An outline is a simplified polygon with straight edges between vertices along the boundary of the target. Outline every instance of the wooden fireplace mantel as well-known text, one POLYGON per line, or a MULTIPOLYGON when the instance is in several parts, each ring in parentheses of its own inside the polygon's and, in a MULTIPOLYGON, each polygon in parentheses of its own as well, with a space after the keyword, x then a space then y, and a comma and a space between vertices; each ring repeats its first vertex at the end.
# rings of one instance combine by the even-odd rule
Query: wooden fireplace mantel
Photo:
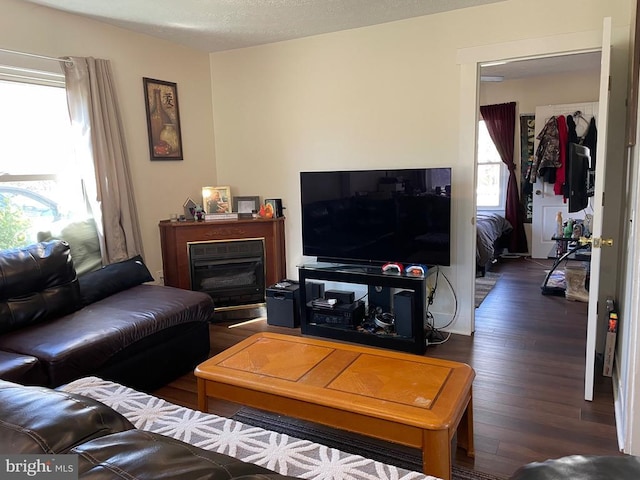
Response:
POLYGON ((195 242, 255 238, 264 238, 265 252, 266 285, 272 285, 286 278, 286 265, 284 223, 284 217, 270 219, 249 219, 229 220, 172 222, 167 219, 159 222, 163 266, 164 280, 165 285, 186 289, 191 289, 189 260, 188 255, 188 243, 195 242))

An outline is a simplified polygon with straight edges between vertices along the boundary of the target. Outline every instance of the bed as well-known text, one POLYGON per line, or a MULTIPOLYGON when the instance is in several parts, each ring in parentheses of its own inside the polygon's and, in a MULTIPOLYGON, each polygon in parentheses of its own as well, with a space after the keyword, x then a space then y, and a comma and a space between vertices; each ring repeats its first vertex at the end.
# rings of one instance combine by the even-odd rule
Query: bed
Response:
POLYGON ((476 212, 476 226, 477 236, 476 255, 477 275, 483 276, 502 250, 508 246, 509 233, 513 230, 512 226, 505 217, 495 213, 476 212))

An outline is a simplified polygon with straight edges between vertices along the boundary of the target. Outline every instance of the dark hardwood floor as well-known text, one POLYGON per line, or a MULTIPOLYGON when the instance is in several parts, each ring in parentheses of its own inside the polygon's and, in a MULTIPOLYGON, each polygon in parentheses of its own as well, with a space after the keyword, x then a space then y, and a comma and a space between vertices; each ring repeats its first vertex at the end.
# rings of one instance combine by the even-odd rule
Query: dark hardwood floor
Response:
MULTIPOLYGON (((452 335, 445 344, 429 347, 424 355, 468 363, 475 369, 477 375, 474 384, 475 459, 468 459, 459 448, 455 463, 507 478, 524 463, 575 454, 618 455, 611 379, 600 376, 601 369, 597 369, 594 401, 586 402, 583 396, 587 303, 567 301, 564 297, 541 296, 540 286, 550 262, 519 258, 502 260, 491 269, 503 275, 476 312, 476 330, 473 336, 452 335)), ((269 326, 264 320, 230 328, 238 322, 211 323, 211 355, 215 354, 258 331, 270 331, 298 335, 300 330, 269 326)), ((193 374, 188 374, 153 393, 172 402, 196 408, 196 382, 193 374)), ((212 400, 209 404, 210 411, 225 416, 232 416, 238 409, 237 405, 212 400)))

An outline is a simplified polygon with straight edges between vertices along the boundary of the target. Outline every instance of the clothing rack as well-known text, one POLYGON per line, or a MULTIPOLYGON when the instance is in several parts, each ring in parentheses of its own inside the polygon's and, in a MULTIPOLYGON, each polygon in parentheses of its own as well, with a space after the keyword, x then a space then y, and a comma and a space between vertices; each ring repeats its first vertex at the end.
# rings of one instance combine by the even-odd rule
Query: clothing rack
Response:
MULTIPOLYGON (((580 130, 584 132, 578 136, 582 136, 589 128, 591 118, 595 116, 597 109, 587 103, 592 103, 591 101, 583 104, 574 105, 574 109, 578 106, 579 110, 569 110, 566 105, 548 105, 551 109, 551 115, 555 117, 561 115, 574 117, 577 126, 581 119, 580 130), (583 105, 583 109, 579 107, 583 105)), ((549 121, 551 117, 546 117, 544 123, 549 121)))
POLYGON ((572 116, 579 121, 581 120, 585 122, 587 125, 587 126, 589 125, 589 121, 585 118, 580 110, 576 110, 572 116))

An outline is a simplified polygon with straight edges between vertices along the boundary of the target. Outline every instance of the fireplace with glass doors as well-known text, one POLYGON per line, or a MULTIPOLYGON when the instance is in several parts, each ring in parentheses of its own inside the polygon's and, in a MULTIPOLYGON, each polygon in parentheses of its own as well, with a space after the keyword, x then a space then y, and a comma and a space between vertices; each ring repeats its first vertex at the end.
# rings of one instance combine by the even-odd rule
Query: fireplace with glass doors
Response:
POLYGON ((265 276, 264 243, 263 239, 235 239, 233 240, 219 240, 189 243, 188 248, 191 284, 192 290, 200 291, 208 294, 212 297, 217 308, 223 307, 251 305, 265 302, 265 276))

